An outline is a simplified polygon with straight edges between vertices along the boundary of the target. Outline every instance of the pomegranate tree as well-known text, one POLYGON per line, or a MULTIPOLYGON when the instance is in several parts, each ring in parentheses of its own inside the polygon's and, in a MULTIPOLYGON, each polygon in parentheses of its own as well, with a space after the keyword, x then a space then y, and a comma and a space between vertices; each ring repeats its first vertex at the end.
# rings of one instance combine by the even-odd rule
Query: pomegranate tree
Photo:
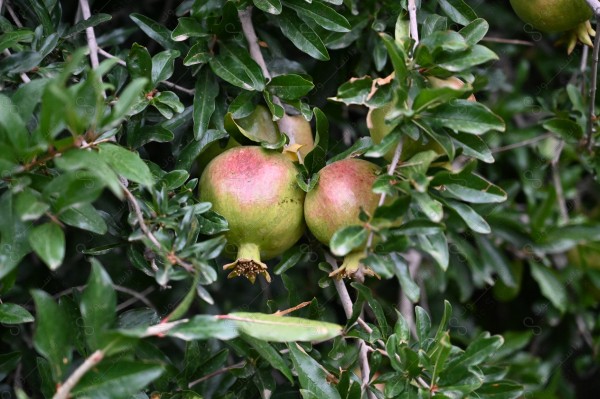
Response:
MULTIPOLYGON (((379 167, 367 161, 352 158, 330 163, 319 172, 319 180, 315 188, 308 193, 304 205, 305 218, 308 228, 321 243, 328 245, 332 237, 336 231, 347 226, 361 224, 359 217, 361 209, 367 213, 372 215, 378 205, 379 197, 372 192, 372 187, 380 171, 379 167)), ((338 270, 329 275, 333 277, 349 277, 358 271, 360 267, 360 259, 365 256, 361 248, 352 252, 345 257, 344 262, 338 270)), ((367 269, 363 270, 372 273, 367 269)))
POLYGON ((245 276, 253 283, 258 274, 262 274, 266 280, 271 281, 266 265, 260 260, 276 257, 295 244, 304 232, 303 211, 304 192, 296 184, 296 170, 293 163, 283 154, 258 147, 237 147, 228 150, 216 157, 208 164, 201 177, 200 184, 200 201, 212 202, 214 210, 226 218, 229 224, 229 231, 225 234, 229 244, 226 254, 232 255, 237 251, 236 261, 224 266, 225 270, 232 270, 228 277, 245 276))

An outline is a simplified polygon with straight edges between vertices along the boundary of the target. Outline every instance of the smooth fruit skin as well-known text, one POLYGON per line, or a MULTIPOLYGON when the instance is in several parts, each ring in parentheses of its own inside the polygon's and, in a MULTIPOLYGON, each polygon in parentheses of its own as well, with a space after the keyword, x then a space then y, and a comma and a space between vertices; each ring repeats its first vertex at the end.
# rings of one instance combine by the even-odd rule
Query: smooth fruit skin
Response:
POLYGON ((340 228, 361 223, 359 217, 361 208, 369 214, 373 214, 378 204, 379 196, 372 192, 372 187, 380 171, 378 166, 360 159, 350 158, 331 163, 322 169, 319 173, 319 180, 315 188, 308 193, 304 205, 305 218, 308 228, 321 243, 328 245, 334 233, 340 228))
POLYGON ((585 0, 509 0, 516 14, 525 22, 530 24, 535 28, 544 32, 563 32, 574 28, 581 23, 589 20, 592 16, 592 10, 587 4, 585 0))
POLYGON ((231 276, 244 275, 254 282, 255 275, 261 273, 269 280, 266 267, 260 260, 276 257, 295 244, 302 235, 304 230, 303 205, 305 194, 296 183, 296 169, 291 161, 283 154, 258 147, 237 147, 228 150, 213 159, 206 168, 200 179, 200 200, 213 203, 213 210, 226 218, 229 224, 229 231, 225 234, 229 244, 233 244, 238 249, 238 260, 225 267, 233 269, 231 276))
POLYGON ((296 160, 295 158, 302 163, 307 154, 314 148, 314 140, 311 125, 302 115, 285 115, 279 122, 279 127, 280 131, 288 136, 289 142, 283 151, 293 155, 291 159, 296 160))

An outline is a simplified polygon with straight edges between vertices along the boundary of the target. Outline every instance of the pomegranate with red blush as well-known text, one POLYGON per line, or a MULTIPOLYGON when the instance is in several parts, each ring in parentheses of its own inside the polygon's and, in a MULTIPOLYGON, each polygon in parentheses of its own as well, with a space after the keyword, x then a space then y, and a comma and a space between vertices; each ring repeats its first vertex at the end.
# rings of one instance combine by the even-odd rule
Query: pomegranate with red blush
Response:
MULTIPOLYGON (((304 206, 305 220, 310 231, 322 244, 329 245, 331 238, 337 230, 353 225, 362 224, 359 218, 361 209, 368 214, 372 215, 378 206, 379 196, 372 192, 372 187, 380 171, 378 166, 367 161, 353 158, 349 158, 332 163, 323 168, 319 173, 319 180, 315 188, 307 194, 304 206)), ((346 256, 342 265, 337 271, 329 275, 333 277, 350 277, 361 268, 360 261, 364 256, 362 248, 354 251, 346 256)), ((363 272, 372 273, 366 267, 363 272)))
MULTIPOLYGON (((296 180, 297 171, 293 163, 283 154, 258 147, 237 147, 228 150, 216 157, 208 164, 201 177, 199 188, 201 201, 211 202, 214 210, 226 218, 229 224, 229 229, 226 233, 227 242, 238 252, 234 262, 224 266, 225 270, 232 270, 228 277, 245 276, 253 283, 257 275, 262 274, 270 283, 270 277, 266 266, 262 261, 278 256, 295 244, 304 232, 303 205, 305 194, 298 186, 296 180)), ((234 255, 229 249, 225 254, 234 255)))

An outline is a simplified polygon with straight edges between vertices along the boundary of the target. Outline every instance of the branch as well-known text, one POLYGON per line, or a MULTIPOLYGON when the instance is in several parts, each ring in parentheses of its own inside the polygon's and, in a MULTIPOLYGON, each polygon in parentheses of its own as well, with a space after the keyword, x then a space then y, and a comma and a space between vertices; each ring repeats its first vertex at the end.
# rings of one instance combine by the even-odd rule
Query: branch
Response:
POLYGON ((492 153, 497 153, 506 151, 530 145, 555 136, 551 133, 547 133, 527 140, 497 148, 491 150, 492 153))
POLYGON ((415 47, 419 42, 419 37, 417 19, 417 9, 416 5, 415 0, 408 0, 409 21, 410 23, 410 34, 412 38, 415 42, 415 47))
POLYGON ((249 51, 252 58, 260 67, 264 75, 267 79, 271 79, 271 76, 259 46, 258 43, 258 39, 252 23, 252 8, 251 6, 246 9, 238 12, 239 17, 244 35, 249 45, 249 51))
POLYGON ((561 140, 557 146, 555 155, 551 163, 552 169, 552 176, 560 212, 563 223, 566 224, 569 222, 569 217, 563 190, 562 183, 560 178, 560 174, 559 163, 562 151, 564 147, 564 141, 561 140))
POLYGON ((596 16, 600 16, 600 0, 586 0, 587 3, 592 10, 596 16))
MULTIPOLYGON (((126 195, 128 202, 136 215, 137 220, 141 230, 144 234, 159 251, 164 251, 163 247, 151 231, 146 224, 140 207, 135 197, 122 181, 120 183, 121 187, 126 195)), ((170 261, 181 266, 189 272, 195 272, 194 266, 183 260, 173 253, 168 253, 167 256, 170 261)))
MULTIPOLYGON (((593 142, 593 135, 595 131, 594 125, 596 121, 595 108, 597 85, 598 69, 600 46, 600 33, 597 33, 594 40, 594 45, 592 58, 591 79, 591 88, 589 102, 589 113, 588 117, 586 142, 588 151, 592 151, 594 143, 593 142)), ((586 0, 593 10, 596 16, 596 30, 600 25, 600 1, 594 0, 586 0)))
POLYGON ((100 350, 97 350, 80 365, 58 389, 56 393, 53 397, 53 399, 68 399, 70 392, 80 380, 88 371, 99 363, 104 357, 104 352, 100 350))
MULTIPOLYGON (((90 57, 92 68, 95 69, 99 66, 98 53, 98 45, 96 40, 95 33, 93 27, 88 27, 90 28, 86 28, 86 33, 88 45, 90 52, 90 57)), ((79 0, 80 5, 82 14, 84 20, 91 18, 91 13, 89 4, 88 0, 79 0)))
MULTIPOLYGON (((361 389, 366 391, 369 399, 374 399, 373 393, 368 390, 368 386, 370 379, 370 368, 368 358, 368 345, 361 339, 358 340, 359 354, 359 362, 361 371, 362 381, 361 389)), ((346 316, 349 320, 352 316, 353 304, 343 279, 333 278, 334 285, 340 298, 346 316)), ((325 251, 325 256, 326 260, 331 266, 334 271, 338 269, 336 260, 332 255, 325 251)), ((371 334, 373 331, 360 317, 356 320, 367 333, 371 334)))
POLYGON ((189 389, 198 384, 215 376, 222 374, 231 370, 245 367, 246 363, 245 361, 241 361, 241 362, 222 368, 204 376, 196 380, 189 383, 188 386, 189 389))

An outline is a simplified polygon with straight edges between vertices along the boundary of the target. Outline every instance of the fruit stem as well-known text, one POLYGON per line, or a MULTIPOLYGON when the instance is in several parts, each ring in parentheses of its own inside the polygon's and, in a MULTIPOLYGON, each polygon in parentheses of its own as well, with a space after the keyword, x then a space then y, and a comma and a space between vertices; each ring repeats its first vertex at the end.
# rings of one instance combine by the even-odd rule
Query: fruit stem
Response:
POLYGON ((361 260, 365 258, 365 254, 364 251, 354 251, 345 256, 342 265, 336 270, 330 273, 329 276, 338 279, 347 278, 351 278, 360 271, 365 275, 377 276, 371 269, 367 267, 362 264, 361 260))
POLYGON ((244 276, 254 283, 257 275, 262 274, 265 278, 267 282, 271 281, 267 265, 261 262, 259 246, 253 243, 241 243, 238 249, 237 260, 224 266, 224 270, 233 269, 227 278, 231 278, 239 276, 244 276))

